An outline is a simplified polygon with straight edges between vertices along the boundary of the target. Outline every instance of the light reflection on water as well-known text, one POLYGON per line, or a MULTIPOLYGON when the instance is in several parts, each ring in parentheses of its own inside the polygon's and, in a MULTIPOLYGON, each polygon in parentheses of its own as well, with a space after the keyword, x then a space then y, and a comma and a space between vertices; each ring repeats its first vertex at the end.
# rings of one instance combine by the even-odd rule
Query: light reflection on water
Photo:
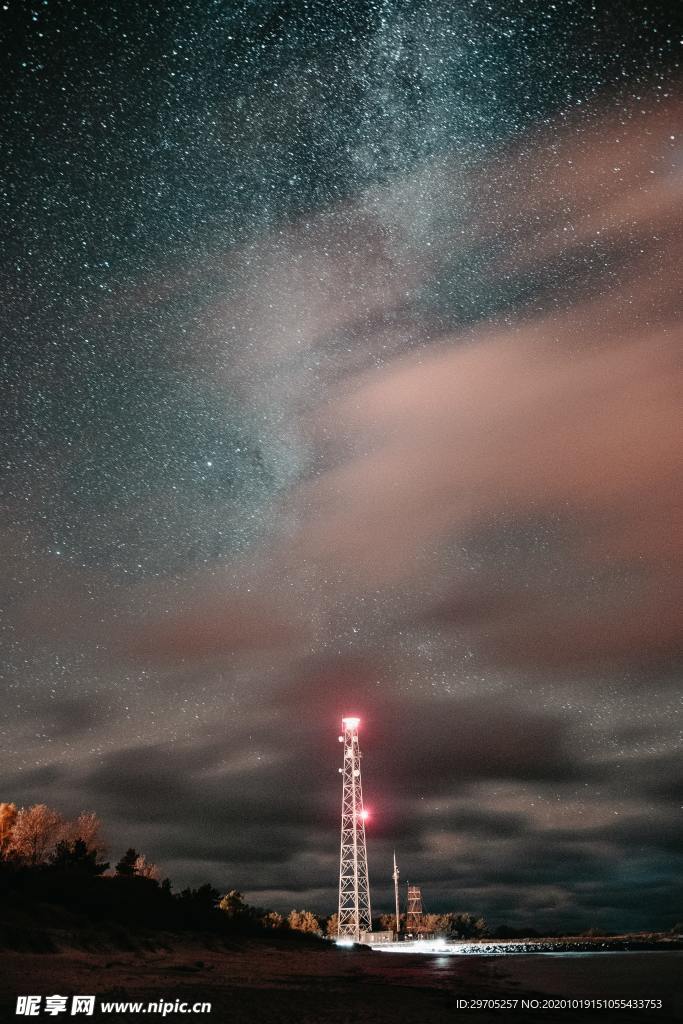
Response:
POLYGON ((450 949, 433 949, 425 948, 399 949, 384 947, 381 951, 428 957, 429 963, 441 968, 460 963, 465 959, 525 957, 564 958, 582 959, 609 956, 613 957, 642 956, 677 956, 683 959, 683 949, 654 949, 644 950, 634 949, 626 950, 622 949, 566 950, 552 950, 532 949, 520 950, 456 948, 450 949))
MULTIPOLYGON (((515 959, 518 963, 522 960, 535 958, 537 962, 550 959, 580 961, 588 968, 591 960, 596 961, 609 957, 612 963, 621 958, 624 962, 624 969, 629 970, 635 965, 631 959, 634 955, 640 957, 645 956, 658 957, 663 968, 666 962, 667 974, 674 958, 683 959, 683 950, 609 950, 577 951, 567 950, 565 951, 519 951, 508 953, 493 952, 479 953, 474 956, 475 961, 489 963, 494 960, 499 966, 503 960, 515 959)), ((451 972, 457 975, 466 960, 473 960, 472 954, 433 952, 430 956, 426 951, 423 953, 425 969, 439 974, 451 972)))

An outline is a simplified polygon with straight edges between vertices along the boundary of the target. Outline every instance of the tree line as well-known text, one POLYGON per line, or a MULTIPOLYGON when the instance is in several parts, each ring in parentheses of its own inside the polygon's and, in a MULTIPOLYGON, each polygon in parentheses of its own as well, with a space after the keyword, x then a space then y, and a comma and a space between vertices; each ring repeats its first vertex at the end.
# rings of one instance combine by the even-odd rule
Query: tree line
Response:
POLYGON ((245 932, 269 931, 301 933, 320 936, 325 934, 328 921, 306 909, 293 909, 287 915, 250 906, 239 891, 233 888, 223 894, 209 883, 175 892, 169 878, 162 878, 158 867, 142 853, 130 846, 113 866, 107 858, 108 850, 101 821, 94 812, 83 812, 74 818, 67 818, 43 803, 21 808, 9 801, 0 804, 0 902, 8 910, 39 912, 49 905, 77 911, 92 921, 158 928, 185 928, 245 932))
MULTIPOLYGON (((439 935, 455 939, 474 939, 487 937, 489 933, 486 922, 483 917, 471 913, 459 912, 448 912, 446 913, 425 913, 421 915, 418 933, 439 935)), ((376 930, 395 930, 396 924, 395 914, 381 914, 373 925, 376 930)), ((408 928, 407 917, 404 913, 399 918, 401 932, 405 934, 408 928)))
POLYGON ((239 932, 274 931, 324 935, 325 921, 307 910, 294 909, 287 915, 250 906, 238 890, 232 888, 223 894, 208 883, 195 888, 189 887, 175 893, 170 879, 162 878, 158 867, 138 850, 130 846, 113 866, 107 858, 108 849, 100 819, 92 812, 83 812, 74 818, 67 818, 45 804, 19 807, 9 801, 0 804, 0 903, 8 910, 31 911, 32 917, 44 913, 46 906, 60 906, 85 916, 92 922, 139 926, 151 929, 184 928, 239 932))

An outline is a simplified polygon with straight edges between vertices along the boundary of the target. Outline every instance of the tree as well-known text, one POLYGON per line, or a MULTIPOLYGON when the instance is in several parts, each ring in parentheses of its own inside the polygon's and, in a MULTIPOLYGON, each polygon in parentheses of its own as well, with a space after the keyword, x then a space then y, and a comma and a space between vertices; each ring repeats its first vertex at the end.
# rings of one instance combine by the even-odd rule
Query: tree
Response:
POLYGON ((17 809, 16 804, 7 802, 0 802, 0 857, 4 856, 10 844, 12 831, 17 817, 17 809))
POLYGON ((338 927, 339 917, 337 912, 335 912, 327 919, 325 931, 328 937, 336 937, 338 934, 338 927))
POLYGON ((154 880, 159 880, 160 872, 156 864, 147 860, 144 854, 138 854, 133 865, 133 874, 137 876, 154 880))
POLYGON ((482 938, 488 934, 488 929, 484 919, 473 914, 472 913, 449 913, 440 915, 436 930, 450 937, 461 939, 482 938))
POLYGON ((259 919, 262 926, 269 929, 280 929, 284 928, 286 922, 283 915, 274 911, 268 911, 259 919))
POLYGON ((322 934, 320 923, 316 917, 310 911, 300 910, 292 910, 288 917, 288 925, 291 930, 312 933, 322 934))
POLYGON ((84 842, 88 850, 95 850, 102 855, 106 850, 106 845, 102 836, 102 824, 95 812, 81 812, 77 818, 65 822, 61 838, 70 843, 80 840, 84 842))
POLYGON ((209 911, 215 909, 220 896, 219 891, 207 883, 195 889, 189 888, 184 889, 180 894, 178 898, 182 901, 191 905, 201 911, 209 911))
POLYGON ((18 810, 11 832, 8 850, 11 855, 33 866, 46 862, 49 852, 54 848, 61 837, 65 822, 60 814, 43 804, 40 804, 18 810))
POLYGON ((115 869, 118 876, 127 877, 137 877, 149 879, 154 881, 158 880, 160 873, 156 864, 148 861, 145 855, 130 847, 117 864, 115 869))
POLYGON ((241 893, 237 889, 232 889, 219 900, 218 908, 232 918, 241 916, 247 911, 247 905, 241 893))
POLYGON ((135 874, 135 866, 140 854, 135 849, 131 847, 126 852, 121 859, 116 865, 115 870, 117 875, 125 877, 133 877, 135 874))
POLYGON ((100 875, 109 868, 109 862, 97 862, 98 853, 96 849, 89 849, 85 841, 79 838, 75 842, 71 843, 61 839, 57 844, 53 853, 50 858, 50 864, 56 870, 81 873, 95 876, 100 875))
POLYGON ((438 934, 444 932, 444 918, 448 915, 432 914, 423 914, 422 920, 421 931, 429 933, 434 933, 438 934))
POLYGON ((33 866, 47 862, 51 854, 60 842, 65 842, 70 849, 77 840, 83 841, 87 850, 92 850, 102 854, 105 850, 105 844, 101 836, 101 822, 93 812, 83 812, 75 819, 66 819, 58 812, 44 804, 39 804, 18 810, 14 803, 0 803, 0 856, 9 856, 33 866))

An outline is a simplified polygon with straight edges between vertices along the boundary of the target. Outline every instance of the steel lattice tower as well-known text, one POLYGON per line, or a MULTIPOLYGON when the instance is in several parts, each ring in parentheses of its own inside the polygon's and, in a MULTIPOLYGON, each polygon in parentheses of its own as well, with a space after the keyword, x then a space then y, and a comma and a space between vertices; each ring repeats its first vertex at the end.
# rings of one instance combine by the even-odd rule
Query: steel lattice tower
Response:
POLYGON ((411 933, 418 932, 422 929, 423 908, 420 887, 408 884, 408 893, 406 923, 406 931, 411 933))
POLYGON ((365 832, 365 820, 367 816, 363 806, 358 732, 359 718, 345 716, 342 720, 343 734, 338 738, 344 745, 343 768, 338 769, 343 777, 338 922, 338 936, 358 941, 362 932, 371 930, 371 912, 365 832))

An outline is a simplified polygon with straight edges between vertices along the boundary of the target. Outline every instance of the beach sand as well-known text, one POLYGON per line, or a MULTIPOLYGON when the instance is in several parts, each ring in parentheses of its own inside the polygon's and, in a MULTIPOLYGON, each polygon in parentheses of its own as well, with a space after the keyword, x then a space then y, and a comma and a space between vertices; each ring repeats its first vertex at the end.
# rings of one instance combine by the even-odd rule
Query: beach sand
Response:
MULTIPOLYGON (((90 953, 71 951, 44 954, 0 953, 0 1010, 3 1020, 20 1020, 14 1013, 17 994, 94 994, 100 999, 210 1001, 211 1014, 170 1014, 170 1019, 203 1020, 240 1024, 328 1023, 332 1024, 418 1022, 422 1024, 470 1019, 482 1022, 510 1017, 527 1020, 669 1021, 683 1018, 683 952, 642 952, 557 955, 459 956, 390 955, 362 949, 344 950, 324 945, 293 949, 284 944, 249 943, 225 950, 207 948, 199 943, 144 953, 90 953), (472 998, 551 998, 662 998, 663 1010, 614 1010, 506 1009, 499 1011, 465 1009, 456 1001, 472 998)), ((94 1018, 119 1022, 150 1020, 150 1014, 103 1014, 98 1005, 94 1018)))

